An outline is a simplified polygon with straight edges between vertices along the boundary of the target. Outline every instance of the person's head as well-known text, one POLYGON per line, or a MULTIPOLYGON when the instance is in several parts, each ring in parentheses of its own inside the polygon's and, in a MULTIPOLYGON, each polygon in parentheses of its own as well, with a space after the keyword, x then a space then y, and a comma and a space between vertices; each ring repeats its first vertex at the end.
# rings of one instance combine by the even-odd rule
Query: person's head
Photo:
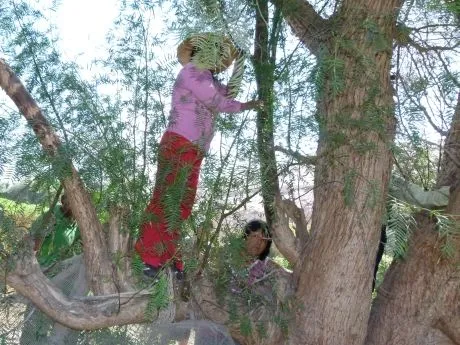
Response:
POLYGON ((259 260, 264 260, 269 254, 272 241, 270 231, 267 224, 263 221, 259 220, 252 220, 245 225, 243 237, 245 240, 247 254, 254 257, 258 257, 259 260))
POLYGON ((227 37, 213 33, 203 33, 201 34, 196 34, 191 36, 180 44, 177 51, 177 55, 180 63, 184 65, 191 61, 200 68, 207 69, 214 73, 220 73, 229 67, 238 54, 237 50, 232 43, 227 37))

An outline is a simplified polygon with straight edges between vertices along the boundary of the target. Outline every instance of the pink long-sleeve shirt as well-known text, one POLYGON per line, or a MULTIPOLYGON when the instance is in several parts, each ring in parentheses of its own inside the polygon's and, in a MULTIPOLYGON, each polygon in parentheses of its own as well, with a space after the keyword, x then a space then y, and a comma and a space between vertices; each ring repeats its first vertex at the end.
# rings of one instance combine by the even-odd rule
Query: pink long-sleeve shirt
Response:
POLYGON ((194 143, 207 152, 214 134, 215 120, 219 112, 232 113, 238 112, 242 110, 242 103, 227 97, 227 88, 220 84, 214 80, 210 71, 197 68, 193 63, 187 63, 181 70, 178 75, 173 89, 172 98, 172 105, 167 130, 179 134, 194 143))

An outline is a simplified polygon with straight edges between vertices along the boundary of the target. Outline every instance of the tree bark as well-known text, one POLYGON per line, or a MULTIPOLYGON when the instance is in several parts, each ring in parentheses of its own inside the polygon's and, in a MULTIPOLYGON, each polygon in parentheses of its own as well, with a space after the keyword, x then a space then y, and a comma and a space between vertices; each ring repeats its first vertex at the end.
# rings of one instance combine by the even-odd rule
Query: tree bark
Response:
POLYGON ((270 0, 277 8, 281 9, 284 18, 300 41, 315 55, 319 55, 323 45, 327 39, 329 30, 328 26, 333 19, 328 20, 324 19, 317 13, 312 5, 308 1, 302 0, 270 0))
MULTIPOLYGON (((459 292, 460 278, 455 264, 459 259, 458 250, 454 258, 446 258, 441 249, 443 241, 436 232, 435 226, 432 220, 422 214, 418 216, 417 226, 411 239, 406 259, 394 262, 386 274, 373 306, 368 331, 366 345, 402 344, 417 345, 442 344, 447 345, 460 344, 460 321, 458 313, 460 296, 459 292)), ((457 238, 455 245, 460 245, 457 238)))
POLYGON ((131 237, 129 231, 126 227, 125 221, 128 211, 120 207, 112 207, 109 212, 110 216, 108 224, 107 238, 108 248, 113 264, 113 268, 116 275, 116 282, 118 285, 118 292, 124 292, 135 290, 131 272, 131 259, 130 255, 131 243, 131 237))
MULTIPOLYGON (((460 344, 460 318, 459 314, 460 288, 460 276, 458 268, 460 257, 460 235, 456 229, 447 238, 441 236, 433 218, 423 213, 417 216, 417 224, 410 241, 409 250, 405 259, 396 261, 390 267, 380 288, 372 309, 367 338, 368 345, 398 344, 419 345, 437 344, 456 345, 460 344), (447 239, 454 248, 453 256, 449 257, 442 249, 447 239)), ((460 93, 456 109, 445 145, 445 149, 437 186, 451 185, 449 202, 445 213, 451 216, 456 228, 460 219, 460 187, 458 183, 460 174, 460 165, 456 163, 460 160, 460 93)))
POLYGON ((96 211, 90 199, 76 170, 66 155, 59 139, 42 112, 40 108, 19 79, 3 59, 0 59, 0 86, 13 101, 32 128, 44 150, 51 158, 55 165, 59 165, 58 173, 67 194, 71 209, 80 229, 84 250, 85 264, 87 268, 87 279, 93 292, 97 294, 117 292, 113 279, 112 269, 103 235, 102 226, 97 217, 96 211))
POLYGON ((394 139, 395 129, 393 91, 390 81, 390 62, 392 54, 392 40, 401 1, 393 0, 386 1, 368 0, 343 2, 338 13, 327 22, 313 13, 313 8, 301 0, 273 1, 279 5, 290 4, 290 8, 284 10, 285 17, 296 35, 318 58, 318 85, 317 118, 320 125, 320 137, 318 145, 311 236, 301 255, 294 272, 299 282, 296 295, 299 304, 295 322, 290 328, 290 344, 364 344, 371 303, 371 288, 376 248, 380 237, 381 220, 391 167, 390 147, 394 139), (322 30, 312 37, 309 33, 316 21, 321 28, 328 24, 328 30, 322 30), (311 23, 301 17, 315 19, 311 23))

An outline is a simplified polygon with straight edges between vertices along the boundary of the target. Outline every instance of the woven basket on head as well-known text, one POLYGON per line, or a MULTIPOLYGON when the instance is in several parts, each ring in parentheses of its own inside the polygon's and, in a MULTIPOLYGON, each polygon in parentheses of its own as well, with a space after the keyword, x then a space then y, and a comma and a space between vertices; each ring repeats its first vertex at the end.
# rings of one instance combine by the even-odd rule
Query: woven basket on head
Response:
POLYGON ((213 33, 201 33, 192 35, 186 39, 178 46, 177 51, 177 57, 179 62, 183 65, 188 64, 191 60, 192 52, 195 47, 202 47, 207 44, 212 44, 216 45, 216 48, 220 49, 222 54, 222 64, 225 68, 229 67, 238 55, 238 51, 230 39, 227 37, 213 33))

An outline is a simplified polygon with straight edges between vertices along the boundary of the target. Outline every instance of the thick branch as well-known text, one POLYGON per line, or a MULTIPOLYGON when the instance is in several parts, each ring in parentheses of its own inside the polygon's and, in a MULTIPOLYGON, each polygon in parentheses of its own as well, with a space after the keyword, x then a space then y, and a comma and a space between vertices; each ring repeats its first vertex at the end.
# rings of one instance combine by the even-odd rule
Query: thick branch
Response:
POLYGON ((147 322, 145 312, 148 300, 148 294, 130 293, 89 297, 67 297, 42 274, 38 263, 32 253, 21 253, 21 257, 16 262, 15 271, 7 273, 7 283, 19 293, 32 301, 34 305, 52 319, 67 327, 78 330, 93 330, 118 325, 147 322))
MULTIPOLYGON (((77 296, 84 296, 88 294, 88 289, 85 274, 86 270, 81 256, 76 256, 70 259, 75 264, 68 268, 62 271, 50 280, 58 286, 62 286, 67 283, 68 284, 69 279, 74 279, 73 286, 70 290, 67 295, 72 297, 77 296)), ((67 337, 73 333, 72 330, 55 321, 51 335, 48 339, 48 344, 64 344, 67 337)))
POLYGON ((114 263, 114 267, 120 291, 130 291, 134 290, 131 280, 131 261, 129 256, 128 256, 130 244, 130 234, 128 229, 124 228, 125 224, 124 219, 127 214, 127 210, 120 207, 112 207, 110 210, 110 217, 108 225, 108 236, 107 240, 110 254, 114 263))
MULTIPOLYGON (((113 326, 147 322, 152 321, 147 318, 146 312, 148 302, 152 295, 148 292, 139 292, 124 293, 101 296, 77 297, 67 297, 49 280, 43 274, 33 254, 26 250, 16 261, 15 270, 7 273, 7 283, 19 293, 30 300, 39 310, 61 325, 77 330, 95 330, 113 326)), ((219 307, 220 311, 209 306, 220 306, 219 297, 215 295, 214 283, 208 280, 201 279, 193 282, 193 302, 186 304, 176 301, 170 303, 168 309, 160 311, 155 318, 154 323, 167 323, 178 320, 186 314, 192 313, 224 325, 229 325, 230 315, 219 307), (177 313, 182 309, 183 315, 177 313)), ((281 301, 285 301, 292 293, 291 274, 272 262, 269 275, 256 284, 265 297, 270 293, 277 297, 281 301), (276 276, 276 287, 272 286, 268 277, 276 276)), ((253 304, 247 314, 255 323, 260 322, 267 326, 267 332, 270 336, 270 340, 266 338, 262 343, 269 345, 280 344, 279 340, 282 335, 281 328, 273 319, 273 309, 261 302, 255 309, 253 304)), ((229 327, 233 337, 241 340, 242 344, 260 344, 241 334, 240 326, 229 327)), ((173 286, 173 278, 169 273, 168 280, 169 287, 173 286)), ((234 295, 235 299, 243 298, 243 307, 245 304, 244 295, 234 295)), ((72 262, 79 262, 78 258, 74 258, 72 262)))
MULTIPOLYGON (((278 249, 283 256, 293 265, 298 261, 299 256, 299 252, 297 246, 298 241, 293 231, 289 227, 289 213, 291 213, 286 210, 286 206, 282 200, 279 194, 275 198, 275 203, 274 207, 277 216, 274 221, 272 225, 272 233, 273 239, 278 249)), ((307 233, 306 226, 305 229, 296 229, 302 233, 307 233)))
POLYGON ((296 232, 296 236, 298 240, 302 245, 305 244, 309 237, 308 228, 308 223, 305 216, 303 209, 297 206, 294 201, 290 200, 283 200, 283 211, 294 221, 295 225, 296 232))
POLYGON ((112 281, 112 271, 105 243, 103 239, 102 227, 90 199, 76 170, 63 152, 62 146, 58 137, 43 114, 40 108, 19 79, 3 59, 0 59, 0 86, 13 101, 27 121, 31 125, 45 152, 57 162, 67 161, 66 170, 60 177, 67 193, 71 209, 79 226, 82 236, 88 279, 90 286, 95 293, 112 293, 116 291, 115 287, 112 281))
POLYGON ((294 34, 313 54, 318 55, 320 51, 321 43, 324 39, 322 37, 326 31, 326 25, 327 21, 320 16, 309 2, 305 0, 270 0, 274 5, 280 8, 286 21, 292 29, 294 34))

